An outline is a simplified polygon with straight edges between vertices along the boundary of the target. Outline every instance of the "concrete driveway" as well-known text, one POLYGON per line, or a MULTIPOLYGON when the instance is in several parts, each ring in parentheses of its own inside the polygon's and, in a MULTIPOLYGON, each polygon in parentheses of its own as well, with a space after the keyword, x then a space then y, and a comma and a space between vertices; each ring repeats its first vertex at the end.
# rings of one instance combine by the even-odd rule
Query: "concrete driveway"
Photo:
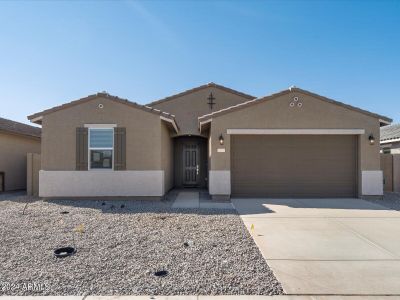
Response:
POLYGON ((315 294, 358 295, 400 295, 400 213, 372 203, 358 199, 232 199, 233 204, 242 218, 263 255, 288 294, 315 294))

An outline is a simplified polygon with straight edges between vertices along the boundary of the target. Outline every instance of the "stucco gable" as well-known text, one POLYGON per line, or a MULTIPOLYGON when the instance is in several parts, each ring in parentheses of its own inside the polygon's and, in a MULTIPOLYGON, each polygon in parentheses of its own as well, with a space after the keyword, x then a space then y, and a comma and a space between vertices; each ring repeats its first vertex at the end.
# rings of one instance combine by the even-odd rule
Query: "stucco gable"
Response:
POLYGON ((220 110, 220 109, 248 101, 249 99, 253 99, 254 97, 230 90, 230 89, 212 83, 196 88, 192 89, 157 102, 150 104, 154 108, 169 112, 175 115, 175 118, 180 127, 179 135, 199 135, 198 126, 198 117, 207 113, 220 110))
POLYGON ((147 104, 147 106, 154 106, 164 102, 174 100, 189 94, 194 93, 201 90, 209 88, 215 88, 244 98, 249 99, 255 99, 256 97, 224 86, 211 82, 194 88, 192 88, 176 94, 160 99, 147 104))
POLYGON ((98 93, 92 95, 57 106, 34 114, 27 117, 30 121, 34 123, 41 124, 42 122, 43 116, 59 111, 66 109, 92 101, 100 98, 117 103, 125 105, 131 108, 138 109, 144 111, 148 113, 159 115, 162 120, 170 124, 174 129, 177 133, 180 130, 175 120, 175 115, 153 108, 146 106, 115 96, 113 96, 107 93, 98 93))
MULTIPOLYGON (((343 103, 308 91, 298 88, 289 88, 289 89, 263 97, 252 100, 229 107, 220 110, 212 113, 198 117, 200 128, 202 124, 209 123, 212 119, 220 116, 226 114, 234 112, 238 110, 245 109, 250 107, 254 105, 259 105, 266 102, 274 100, 282 96, 287 95, 292 93, 301 95, 301 94, 309 96, 317 100, 323 101, 330 104, 352 111, 359 113, 378 119, 381 124, 389 124, 393 121, 390 118, 377 114, 343 103)), ((297 103, 294 104, 297 105, 297 103)))

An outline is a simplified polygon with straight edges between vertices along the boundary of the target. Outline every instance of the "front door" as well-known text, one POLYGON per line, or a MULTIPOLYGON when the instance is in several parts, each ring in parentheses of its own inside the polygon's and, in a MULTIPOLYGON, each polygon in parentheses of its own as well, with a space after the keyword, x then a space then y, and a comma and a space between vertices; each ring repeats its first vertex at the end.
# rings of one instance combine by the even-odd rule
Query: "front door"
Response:
POLYGON ((199 184, 199 148, 197 144, 185 144, 183 147, 183 184, 187 186, 195 186, 199 184))

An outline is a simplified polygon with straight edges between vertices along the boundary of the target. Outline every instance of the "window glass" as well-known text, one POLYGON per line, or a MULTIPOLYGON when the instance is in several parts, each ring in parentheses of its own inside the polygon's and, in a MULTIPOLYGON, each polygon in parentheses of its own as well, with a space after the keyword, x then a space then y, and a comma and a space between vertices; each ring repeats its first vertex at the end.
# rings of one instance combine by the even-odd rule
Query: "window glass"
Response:
POLYGON ((114 128, 104 129, 90 128, 89 133, 89 159, 90 169, 113 169, 113 140, 114 128))
POLYGON ((113 129, 90 129, 90 148, 112 148, 113 146, 113 129))
POLYGON ((111 169, 112 167, 112 150, 90 150, 90 168, 93 169, 111 169))

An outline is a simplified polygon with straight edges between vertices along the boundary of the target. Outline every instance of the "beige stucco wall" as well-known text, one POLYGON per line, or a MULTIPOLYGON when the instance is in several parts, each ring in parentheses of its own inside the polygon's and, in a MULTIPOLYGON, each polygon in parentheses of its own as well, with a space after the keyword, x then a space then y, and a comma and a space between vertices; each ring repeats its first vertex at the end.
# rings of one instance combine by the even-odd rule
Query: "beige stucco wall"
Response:
POLYGON ((27 153, 40 153, 40 139, 36 138, 17 135, 0 132, 0 172, 5 172, 5 190, 7 191, 23 189, 26 189, 27 171, 27 153))
POLYGON ((41 161, 40 154, 34 153, 27 153, 27 168, 26 172, 27 176, 27 184, 26 191, 28 196, 38 196, 39 192, 39 172, 41 168, 41 161))
POLYGON ((180 129, 179 133, 176 135, 186 135, 190 134, 195 135, 200 135, 198 128, 198 117, 243 102, 247 101, 250 99, 213 87, 208 87, 198 91, 175 98, 151 106, 156 108, 175 115, 175 118, 180 129), (208 98, 211 92, 215 98, 214 102, 216 103, 211 110, 209 105, 207 103, 209 102, 208 98))
POLYGON ((356 111, 332 104, 309 95, 293 91, 293 92, 283 95, 273 99, 222 115, 213 118, 211 126, 211 170, 230 170, 230 137, 227 133, 227 129, 249 128, 254 129, 258 128, 281 129, 365 129, 365 134, 360 136, 359 141, 359 157, 360 171, 376 170, 380 170, 379 142, 376 142, 373 146, 369 144, 368 136, 372 133, 376 141, 379 141, 379 121, 378 119, 356 111), (221 133, 224 135, 224 143, 225 153, 218 153, 216 148, 221 148, 218 141, 221 133), (289 106, 295 96, 299 97, 302 107, 297 106, 293 107, 289 106))
POLYGON ((127 170, 161 170, 161 121, 159 116, 154 114, 119 103, 102 97, 99 97, 90 101, 45 115, 42 121, 42 170, 57 170, 68 171, 75 170, 76 164, 76 127, 82 127, 86 124, 115 124, 119 127, 126 127, 126 164, 127 170), (98 108, 98 104, 103 104, 103 109, 98 108))
POLYGON ((393 191, 396 192, 400 192, 400 154, 394 154, 393 157, 393 191))
POLYGON ((162 170, 164 170, 164 189, 165 193, 169 191, 173 187, 174 183, 174 157, 173 159, 174 151, 174 144, 172 138, 171 139, 172 131, 163 123, 161 129, 161 156, 162 170))

